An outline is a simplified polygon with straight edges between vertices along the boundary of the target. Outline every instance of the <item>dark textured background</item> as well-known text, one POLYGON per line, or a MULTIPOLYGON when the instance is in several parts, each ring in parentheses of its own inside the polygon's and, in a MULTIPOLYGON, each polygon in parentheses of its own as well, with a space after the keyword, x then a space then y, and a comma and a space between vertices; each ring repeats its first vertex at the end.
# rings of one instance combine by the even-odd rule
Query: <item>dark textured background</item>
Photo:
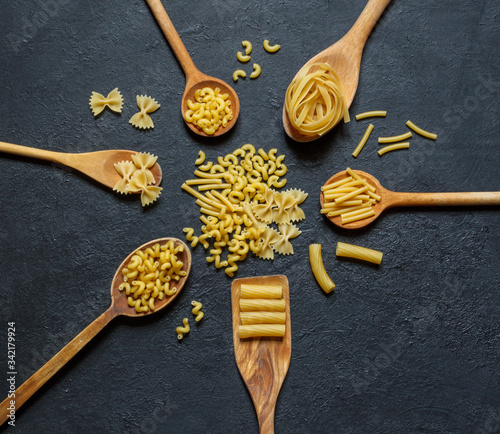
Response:
MULTIPOLYGON (((500 62, 498 54, 500 4, 494 0, 392 1, 365 46, 359 88, 350 113, 383 108, 389 112, 386 119, 374 119, 374 135, 356 161, 350 156, 368 122, 343 124, 320 141, 299 145, 285 138, 280 115, 286 86, 305 61, 340 38, 351 27, 366 1, 173 1, 164 3, 196 65, 204 72, 232 83, 231 74, 240 65, 235 56, 244 38, 254 42, 252 60, 262 65, 262 76, 234 84, 241 100, 241 115, 232 133, 207 141, 191 134, 183 124, 179 108, 185 77, 145 3, 141 1, 28 1, 3 3, 0 18, 0 140, 57 151, 81 152, 124 147, 158 154, 164 173, 164 192, 157 204, 144 210, 137 199, 124 199, 73 171, 38 161, 0 155, 0 259, 1 269, 0 380, 1 400, 6 394, 7 321, 16 321, 18 385, 109 306, 109 284, 120 261, 138 245, 163 235, 183 238, 182 227, 199 225, 197 205, 179 186, 191 175, 200 148, 213 160, 246 143, 287 154, 288 186, 307 190, 309 197, 303 206, 308 218, 299 225, 303 234, 294 241, 295 255, 266 262, 250 256, 241 266, 236 276, 285 273, 290 281, 293 348, 291 365, 276 406, 276 433, 491 433, 500 431, 500 270, 500 208, 402 209, 386 214, 365 231, 355 233, 335 228, 319 212, 319 188, 331 175, 349 166, 373 173, 387 188, 404 191, 466 191, 499 190, 500 62), (440 134, 436 143, 414 136, 410 150, 378 157, 375 137, 403 133, 407 119, 440 134), (335 258, 336 241, 352 242, 384 251, 384 262, 379 268, 335 258), (161 103, 153 131, 138 131, 128 124, 138 94, 151 95, 161 103), (314 280, 308 264, 308 244, 322 242, 324 263, 337 285, 335 293, 326 297, 314 280), (95 120, 87 104, 92 91, 106 93, 118 86, 126 102, 121 116, 108 111, 95 120), (279 52, 271 56, 260 47, 264 38, 283 45, 279 52)), ((253 405, 237 370, 232 348, 229 277, 206 264, 202 247, 193 249, 193 270, 183 293, 171 307, 144 320, 115 319, 20 410, 12 433, 184 433, 198 431, 214 433, 258 432, 253 405), (189 312, 192 298, 203 301, 207 317, 179 345, 174 329, 189 312)))

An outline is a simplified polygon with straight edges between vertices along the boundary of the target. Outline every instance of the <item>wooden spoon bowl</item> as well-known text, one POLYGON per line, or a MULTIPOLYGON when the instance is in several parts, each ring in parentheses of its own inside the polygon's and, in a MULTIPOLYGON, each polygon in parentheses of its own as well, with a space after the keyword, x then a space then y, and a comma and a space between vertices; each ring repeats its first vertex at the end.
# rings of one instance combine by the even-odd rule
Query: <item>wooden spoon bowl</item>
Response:
MULTIPOLYGON (((358 174, 376 188, 375 193, 381 197, 381 200, 375 203, 372 208, 375 213, 373 216, 346 224, 342 224, 340 216, 327 217, 333 223, 341 228, 350 229, 358 229, 367 226, 381 215, 384 210, 394 207, 427 206, 469 206, 500 205, 500 192, 496 191, 484 192, 455 192, 433 193, 418 193, 396 192, 384 188, 376 178, 366 172, 355 170, 354 172, 358 174)), ((349 176, 345 170, 332 176, 324 185, 330 184, 343 179, 349 176)), ((320 195, 320 200, 321 206, 323 209, 325 200, 323 190, 320 195)))
MULTIPOLYGON (((15 405, 16 411, 41 387, 75 355, 101 330, 115 317, 121 315, 132 317, 145 316, 159 311, 164 308, 176 298, 182 289, 188 277, 191 266, 191 254, 189 248, 182 241, 175 238, 161 238, 149 242, 141 246, 128 255, 118 268, 111 284, 111 306, 64 347, 15 391, 15 405), (177 291, 172 295, 155 302, 155 310, 146 312, 136 312, 135 308, 129 306, 127 302, 127 295, 118 289, 123 280, 122 270, 128 263, 133 255, 139 250, 143 250, 157 243, 164 244, 173 239, 176 246, 182 245, 184 249, 177 257, 184 263, 183 269, 187 273, 176 282, 177 291)), ((0 411, 0 426, 8 419, 8 408, 10 404, 10 398, 6 398, 1 404, 0 411)))
MULTIPOLYGON (((338 75, 342 83, 344 90, 344 96, 347 106, 350 107, 355 95, 357 89, 359 78, 361 61, 363 49, 372 30, 377 21, 391 0, 370 0, 355 23, 349 31, 344 37, 334 44, 313 57, 299 70, 294 78, 298 76, 304 69, 309 69, 310 65, 318 62, 326 63, 332 67, 338 75)), ((292 126, 289 120, 285 105, 283 108, 283 120, 284 128, 288 136, 294 140, 300 142, 308 142, 323 137, 319 135, 305 135, 292 126)))

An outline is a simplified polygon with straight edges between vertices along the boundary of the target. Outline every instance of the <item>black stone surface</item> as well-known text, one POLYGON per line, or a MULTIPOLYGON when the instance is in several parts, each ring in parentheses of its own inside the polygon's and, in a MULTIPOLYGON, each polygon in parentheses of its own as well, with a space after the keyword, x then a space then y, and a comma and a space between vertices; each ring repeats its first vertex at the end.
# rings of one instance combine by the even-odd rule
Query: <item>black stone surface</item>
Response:
MULTIPOLYGON (((492 0, 393 1, 376 26, 365 47, 359 87, 350 113, 376 109, 388 110, 386 119, 375 119, 373 136, 356 161, 350 155, 369 122, 352 120, 316 142, 301 145, 286 139, 280 119, 285 89, 304 62, 345 34, 365 6, 365 1, 165 1, 165 7, 198 68, 232 83, 231 73, 240 66, 235 56, 245 38, 255 44, 251 60, 263 66, 260 78, 235 83, 241 102, 241 116, 232 132, 217 139, 202 139, 188 132, 179 113, 184 75, 144 1, 105 1, 30 0, 3 3, 0 18, 0 140, 54 151, 83 152, 126 147, 157 154, 164 172, 164 193, 156 205, 143 210, 138 199, 122 198, 72 170, 34 160, 0 154, 0 261, 1 267, 0 398, 7 396, 7 321, 15 321, 18 386, 109 306, 109 284, 120 261, 138 245, 161 236, 183 237, 182 227, 199 225, 197 205, 179 186, 191 175, 200 148, 212 161, 246 143, 286 154, 289 187, 302 188, 310 194, 303 206, 308 218, 299 225, 303 235, 294 240, 295 254, 268 262, 249 256, 236 275, 286 274, 291 284, 292 362, 276 406, 275 433, 492 433, 500 431, 500 270, 500 207, 400 209, 386 214, 366 230, 357 232, 336 229, 319 212, 319 188, 329 176, 349 166, 372 173, 389 189, 405 191, 472 191, 499 190, 500 3, 492 0), (408 119, 440 135, 435 143, 415 135, 409 150, 378 157, 375 137, 403 133, 408 119), (338 240, 383 250, 385 259, 379 268, 335 258, 335 245, 338 240), (308 263, 308 244, 322 242, 324 263, 337 285, 335 293, 326 297, 314 280, 308 263), (153 95, 163 106, 153 115, 155 129, 143 133, 127 123, 136 110, 135 95, 153 95), (87 104, 92 91, 107 93, 118 86, 126 100, 121 116, 107 111, 95 120, 87 104), (273 56, 261 49, 264 38, 283 45, 273 56)), ((2 430, 13 433, 242 433, 259 431, 253 406, 233 360, 229 277, 206 263, 204 250, 193 248, 193 270, 183 293, 171 307, 146 319, 115 319, 18 411, 15 427, 2 430), (207 317, 179 344, 174 329, 189 312, 192 298, 203 302, 207 317)))

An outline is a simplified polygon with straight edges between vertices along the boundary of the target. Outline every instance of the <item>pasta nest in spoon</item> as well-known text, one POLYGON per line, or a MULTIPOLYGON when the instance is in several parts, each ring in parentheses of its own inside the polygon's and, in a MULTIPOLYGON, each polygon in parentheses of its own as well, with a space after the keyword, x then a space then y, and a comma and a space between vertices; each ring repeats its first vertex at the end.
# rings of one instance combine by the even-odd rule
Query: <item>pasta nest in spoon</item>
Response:
POLYGON ((325 134, 343 118, 345 122, 349 122, 349 114, 342 83, 336 72, 327 63, 314 63, 300 72, 287 89, 285 101, 285 108, 291 125, 302 134, 310 136, 325 134))

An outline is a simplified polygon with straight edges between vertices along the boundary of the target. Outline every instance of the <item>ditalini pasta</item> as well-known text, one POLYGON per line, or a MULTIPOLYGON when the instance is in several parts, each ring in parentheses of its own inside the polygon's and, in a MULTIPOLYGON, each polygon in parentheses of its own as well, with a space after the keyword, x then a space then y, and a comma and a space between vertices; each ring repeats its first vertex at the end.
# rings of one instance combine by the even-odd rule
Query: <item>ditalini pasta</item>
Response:
MULTIPOLYGON (((195 101, 188 99, 187 104, 188 108, 183 115, 186 122, 191 123, 208 135, 212 135, 221 127, 226 127, 229 121, 233 118, 230 106, 231 102, 227 93, 221 93, 220 88, 203 87, 205 88, 195 90, 194 95, 195 101)), ((195 161, 201 161, 200 157, 195 161)))
POLYGON ((390 152, 396 150, 404 149, 408 149, 410 146, 409 142, 400 142, 402 143, 397 143, 390 145, 384 147, 377 151, 380 156, 388 152, 390 152))
POLYGON ((309 247, 309 256, 311 268, 314 276, 316 280, 325 293, 329 293, 334 290, 335 284, 326 272, 322 258, 321 248, 321 244, 311 244, 309 247))
POLYGON ((327 132, 343 118, 345 122, 349 122, 349 114, 342 83, 336 72, 327 63, 315 63, 302 71, 291 83, 286 92, 285 107, 288 118, 292 126, 302 134, 309 136, 321 135, 327 132))
POLYGON ((115 169, 122 178, 114 185, 113 190, 122 194, 127 194, 137 192, 141 192, 141 202, 144 207, 156 201, 161 193, 162 187, 154 185, 156 181, 152 173, 149 169, 153 167, 157 160, 157 157, 148 153, 137 153, 132 155, 132 162, 128 161, 119 162, 114 164, 115 169))
POLYGON ((341 216, 341 224, 349 223, 373 216, 375 213, 372 208, 381 198, 376 192, 375 187, 351 169, 347 168, 347 177, 343 179, 330 184, 325 185, 321 189, 323 193, 324 200, 321 212, 329 217, 341 216))
POLYGON ((383 254, 382 252, 364 247, 354 245, 341 242, 337 242, 336 254, 337 256, 348 257, 370 262, 376 264, 380 264, 382 260, 383 254))
POLYGON ((114 88, 105 98, 102 94, 96 92, 92 92, 89 104, 91 109, 94 116, 98 116, 106 107, 115 112, 120 113, 122 112, 123 102, 123 98, 118 88, 114 88))
POLYGON ((186 271, 183 270, 184 263, 178 259, 177 254, 183 251, 183 246, 177 246, 172 239, 168 243, 161 245, 158 243, 143 250, 138 250, 122 270, 123 282, 119 287, 120 291, 124 292, 129 306, 134 307, 137 312, 147 312, 155 309, 155 301, 171 296, 177 292, 175 284, 181 277, 186 276, 186 271))
POLYGON ((193 307, 192 310, 192 312, 195 316, 195 321, 198 322, 202 320, 204 316, 204 312, 201 311, 202 307, 202 303, 198 301, 193 300, 191 303, 193 307))
POLYGON ((141 129, 149 129, 154 128, 154 124, 150 114, 154 112, 160 108, 160 104, 152 98, 148 96, 141 95, 136 97, 138 107, 140 111, 132 116, 128 122, 135 127, 141 129))
POLYGON ((220 156, 214 161, 206 161, 206 155, 199 155, 197 168, 194 172, 195 177, 186 181, 181 188, 195 198, 200 210, 201 234, 196 234, 192 228, 185 228, 186 237, 193 247, 199 243, 211 254, 205 258, 217 268, 223 268, 228 276, 233 277, 238 268, 238 264, 252 253, 262 259, 272 260, 275 254, 293 254, 292 240, 301 233, 296 224, 305 218, 301 205, 307 197, 307 193, 299 189, 277 190, 285 186, 287 169, 283 155, 277 155, 277 149, 272 149, 267 152, 250 144, 245 145, 224 156, 220 156))
POLYGON ((388 114, 387 113, 386 111, 379 110, 377 111, 369 111, 358 114, 355 116, 356 120, 361 120, 366 118, 375 117, 384 117, 388 114))
POLYGON ((239 325, 239 335, 240 339, 252 338, 259 337, 284 337, 286 330, 286 326, 283 324, 253 324, 249 325, 239 325))
POLYGON ((373 124, 369 124, 361 140, 352 154, 353 157, 357 158, 357 157, 365 145, 374 127, 374 125, 373 124))
POLYGON ((433 140, 437 139, 437 134, 426 131, 419 127, 409 120, 408 120, 406 124, 408 127, 418 134, 422 136, 433 140))
POLYGON ((190 332, 190 328, 188 318, 185 318, 181 321, 183 322, 183 326, 180 326, 176 328, 176 331, 178 339, 181 340, 184 338, 184 334, 185 334, 190 332))

